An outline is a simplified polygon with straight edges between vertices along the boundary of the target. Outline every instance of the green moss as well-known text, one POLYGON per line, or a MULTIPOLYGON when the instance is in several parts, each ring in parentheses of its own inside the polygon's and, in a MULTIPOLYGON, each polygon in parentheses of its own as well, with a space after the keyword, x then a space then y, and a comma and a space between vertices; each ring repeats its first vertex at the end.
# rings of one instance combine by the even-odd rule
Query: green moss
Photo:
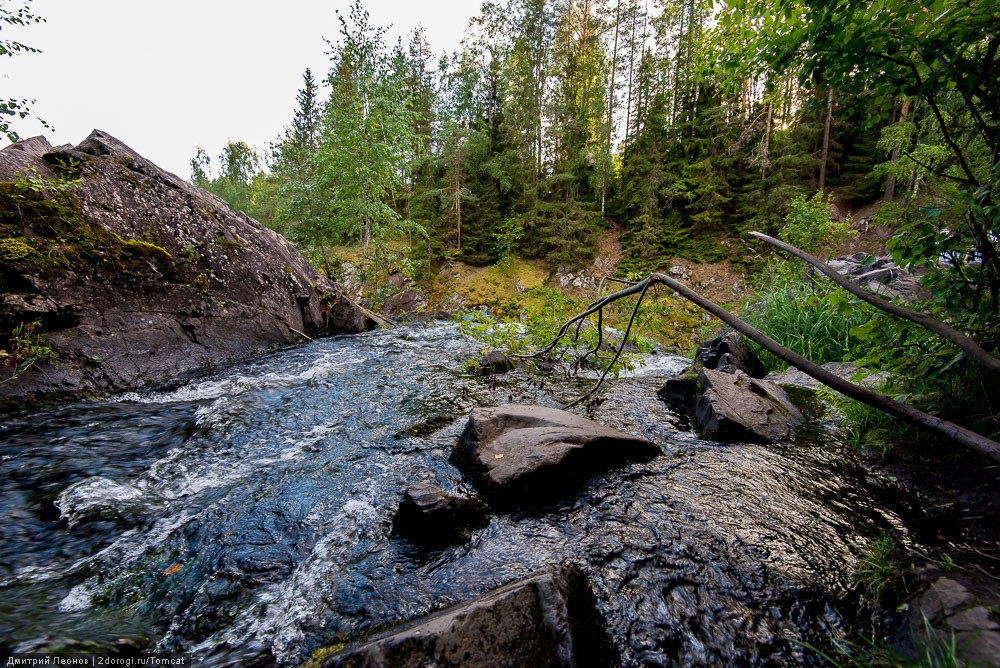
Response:
POLYGON ((210 290, 210 285, 206 275, 203 273, 197 276, 189 285, 190 288, 195 291, 208 294, 210 290))
POLYGON ((232 240, 228 238, 230 235, 224 234, 216 238, 215 242, 226 254, 231 259, 235 259, 237 249, 242 248, 245 246, 244 242, 235 234, 231 234, 232 240))
POLYGON ((301 664, 300 668, 317 668, 322 665, 326 659, 340 652, 345 648, 346 644, 341 642, 328 646, 319 648, 315 650, 307 661, 301 664))
POLYGON ((214 211, 206 209, 198 209, 199 212, 213 221, 217 221, 217 215, 214 211))
POLYGON ((140 241, 126 241, 116 234, 87 219, 78 200, 66 193, 51 196, 26 189, 13 182, 0 182, 0 238, 17 241, 8 245, 10 253, 0 254, 0 291, 16 291, 25 284, 24 277, 33 276, 46 280, 63 277, 71 273, 88 280, 132 287, 158 278, 177 279, 174 259, 166 250, 154 244, 140 241))
POLYGON ((106 202, 99 200, 91 200, 90 203, 91 204, 98 207, 103 209, 109 212, 115 212, 114 207, 106 202))
POLYGON ((0 239, 0 260, 7 261, 12 261, 21 260, 36 251, 27 243, 27 239, 23 237, 18 237, 14 238, 6 238, 0 239))
POLYGON ((293 273, 293 269, 291 266, 287 265, 286 264, 283 268, 285 272, 289 274, 293 273))
POLYGON ((128 172, 119 172, 116 176, 118 179, 129 183, 139 190, 145 187, 134 175, 128 172))

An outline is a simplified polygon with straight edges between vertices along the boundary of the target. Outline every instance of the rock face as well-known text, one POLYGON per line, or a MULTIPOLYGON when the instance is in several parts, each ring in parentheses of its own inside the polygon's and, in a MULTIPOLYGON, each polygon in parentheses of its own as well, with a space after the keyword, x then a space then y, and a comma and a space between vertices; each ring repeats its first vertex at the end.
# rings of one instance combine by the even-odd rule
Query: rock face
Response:
POLYGON ((489 666, 530 666, 534 667, 611 666, 618 663, 603 629, 584 575, 578 568, 571 566, 546 568, 471 601, 447 609, 411 624, 350 646, 325 660, 323 667, 351 666, 403 668, 489 666))
POLYGON ((485 526, 489 522, 485 506, 474 499, 449 493, 433 485, 422 483, 418 483, 408 488, 394 518, 393 531, 409 538, 415 542, 432 546, 465 541, 473 529, 485 526))
POLYGON ((652 458, 661 452, 658 445, 561 410, 537 406, 509 405, 493 408, 476 408, 471 413, 468 422, 451 455, 452 461, 471 476, 484 495, 496 504, 503 506, 519 506, 538 499, 551 498, 588 476, 631 460, 652 458))
POLYGON ((753 378, 739 370, 732 373, 716 370, 702 369, 699 375, 702 393, 696 400, 695 417, 702 434, 723 440, 743 440, 750 438, 755 440, 772 441, 787 440, 793 435, 795 427, 803 423, 804 419, 781 388, 769 382, 753 378))
MULTIPOLYGON (((373 318, 340 294, 283 237, 242 213, 234 213, 223 200, 162 170, 108 134, 96 130, 79 146, 53 148, 40 136, 0 150, 0 337, 21 323, 40 321, 40 341, 52 349, 51 363, 38 364, 12 382, 0 384, 0 400, 11 402, 120 390, 295 338, 297 333, 356 332, 376 326, 373 318)), ((0 374, 8 378, 14 370, 8 366, 0 374)))
POLYGON ((763 378, 766 372, 762 363, 743 338, 735 332, 729 332, 699 346, 695 356, 695 362, 700 364, 706 369, 731 372, 738 369, 753 378, 763 378))

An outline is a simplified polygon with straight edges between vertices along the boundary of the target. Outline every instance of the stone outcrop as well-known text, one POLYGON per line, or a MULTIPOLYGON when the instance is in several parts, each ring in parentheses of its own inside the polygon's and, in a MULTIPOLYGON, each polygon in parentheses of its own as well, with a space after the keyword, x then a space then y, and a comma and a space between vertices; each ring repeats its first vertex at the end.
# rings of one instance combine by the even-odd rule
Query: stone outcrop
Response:
POLYGON ((321 665, 325 668, 352 666, 404 668, 487 666, 530 666, 535 667, 612 666, 619 662, 610 649, 610 642, 603 628, 584 574, 574 565, 545 568, 475 599, 352 645, 329 657, 321 665))
POLYGON ((661 452, 658 445, 561 410, 532 405, 507 405, 499 407, 474 409, 464 430, 452 452, 451 460, 470 475, 481 492, 493 503, 502 506, 521 506, 535 500, 552 498, 589 476, 632 460, 653 458, 661 452))
POLYGON ((903 655, 917 660, 926 655, 926 647, 937 647, 954 645, 956 656, 971 666, 1000 666, 1000 616, 980 601, 961 583, 950 577, 939 577, 921 594, 913 598, 909 603, 907 616, 903 620, 896 633, 896 643, 903 655))
POLYGON ((702 435, 721 440, 747 440, 777 441, 791 439, 796 427, 805 421, 801 414, 781 388, 771 383, 751 377, 739 370, 729 373, 717 370, 701 369, 699 376, 702 393, 696 400, 695 417, 702 435))
POLYGON ((489 522, 485 506, 477 500, 467 497, 449 493, 433 485, 425 483, 416 483, 407 489, 394 518, 393 525, 394 532, 407 537, 416 543, 432 546, 465 541, 473 530, 485 526, 489 522))
POLYGON ((763 378, 766 372, 762 363, 743 338, 737 332, 729 332, 702 344, 697 350, 695 356, 695 363, 706 369, 732 372, 738 369, 753 378, 763 378))
MULTIPOLYGON (((297 338, 300 333, 355 332, 375 327, 375 319, 338 292, 283 237, 242 213, 236 213, 221 199, 162 170, 106 133, 95 131, 81 145, 52 148, 41 136, 13 144, 0 153, 0 338, 21 323, 40 322, 35 332, 53 354, 13 380, 0 384, 0 400, 10 403, 118 391, 297 338)), ((14 373, 9 364, 0 373, 5 379, 14 373)))

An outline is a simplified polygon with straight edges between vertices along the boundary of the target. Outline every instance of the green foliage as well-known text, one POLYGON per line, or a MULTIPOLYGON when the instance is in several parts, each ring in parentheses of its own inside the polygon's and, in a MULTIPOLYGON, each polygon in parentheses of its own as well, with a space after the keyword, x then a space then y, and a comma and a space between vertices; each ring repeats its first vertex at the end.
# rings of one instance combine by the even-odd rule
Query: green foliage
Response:
MULTIPOLYGON (((858 327, 871 320, 871 312, 859 302, 841 292, 829 282, 814 282, 807 280, 801 284, 793 279, 786 282, 777 281, 769 290, 757 293, 756 302, 747 305, 746 321, 782 345, 818 364, 844 361, 852 358, 851 347, 858 327)), ((767 369, 782 372, 788 365, 761 348, 754 346, 767 369)))
POLYGON ((493 235, 498 263, 501 267, 505 267, 509 266, 514 250, 523 235, 523 226, 520 220, 515 217, 507 217, 501 223, 493 235))
MULTIPOLYGON (((553 289, 540 288, 530 291, 541 300, 529 305, 515 318, 510 317, 495 319, 484 311, 459 314, 453 318, 458 323, 460 332, 484 344, 484 351, 501 350, 510 355, 531 354, 546 347, 556 336, 567 319, 578 312, 579 304, 553 289)), ((609 337, 607 333, 600 338, 595 324, 588 322, 576 329, 539 360, 546 365, 557 365, 568 375, 574 375, 583 368, 603 368, 613 357, 612 346, 617 346, 620 338, 609 337), (584 353, 597 347, 600 342, 599 357, 583 363, 580 358, 584 353)), ((644 363, 638 356, 623 353, 612 368, 609 375, 616 378, 620 373, 631 371, 644 363)), ((653 344, 632 333, 629 339, 641 349, 650 350, 653 344)))
POLYGON ((856 231, 850 230, 851 222, 849 218, 839 221, 834 221, 831 215, 829 202, 820 191, 807 199, 803 194, 791 200, 784 224, 779 233, 782 240, 812 255, 826 256, 844 244, 847 240, 856 235, 856 231))
POLYGON ((37 320, 30 323, 19 323, 11 333, 10 338, 0 351, 0 365, 11 368, 11 375, 0 382, 6 382, 14 380, 38 363, 51 360, 53 356, 51 348, 43 343, 39 336, 41 322, 37 320))
MULTIPOLYGON (((13 126, 11 118, 16 117, 22 120, 32 114, 31 107, 35 100, 12 98, 0 99, 0 133, 4 133, 11 142, 16 142, 21 138, 13 126)), ((9 6, 0 6, 0 27, 26 27, 46 20, 30 10, 30 0, 24 0, 24 5, 16 9, 9 6)), ((21 53, 41 53, 38 49, 27 45, 14 39, 2 38, 0 42, 0 57, 6 56, 11 57, 21 53)), ((50 127, 43 119, 37 119, 45 128, 50 127)))
POLYGON ((904 576, 906 569, 905 561, 906 551, 891 532, 884 532, 878 536, 868 540, 868 544, 856 568, 856 575, 859 585, 863 588, 865 596, 873 605, 888 600, 889 604, 894 604, 905 590, 904 576))

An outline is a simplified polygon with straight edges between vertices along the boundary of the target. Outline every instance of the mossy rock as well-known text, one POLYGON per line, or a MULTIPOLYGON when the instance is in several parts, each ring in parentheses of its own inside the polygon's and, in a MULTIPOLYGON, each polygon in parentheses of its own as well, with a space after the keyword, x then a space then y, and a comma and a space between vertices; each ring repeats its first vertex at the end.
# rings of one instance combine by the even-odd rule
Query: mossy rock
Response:
POLYGON ((87 219, 78 200, 67 194, 49 196, 26 189, 13 182, 0 182, 0 247, 0 291, 9 292, 23 288, 25 277, 35 277, 45 280, 54 280, 73 273, 81 278, 135 288, 153 279, 177 280, 175 263, 171 254, 161 247, 145 241, 126 241, 113 232, 87 219))

